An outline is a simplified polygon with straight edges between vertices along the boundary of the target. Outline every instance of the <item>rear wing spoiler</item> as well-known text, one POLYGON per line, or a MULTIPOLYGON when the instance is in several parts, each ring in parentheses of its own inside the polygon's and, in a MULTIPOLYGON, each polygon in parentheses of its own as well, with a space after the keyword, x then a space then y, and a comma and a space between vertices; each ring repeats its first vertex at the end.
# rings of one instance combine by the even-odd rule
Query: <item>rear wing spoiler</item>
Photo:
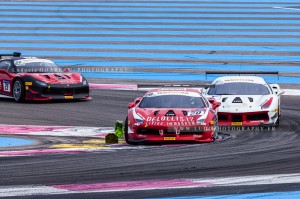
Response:
POLYGON ((137 84, 137 89, 144 88, 207 88, 212 87, 215 85, 209 84, 137 84))
POLYGON ((279 80, 279 72, 277 71, 205 71, 206 79, 207 81, 207 75, 212 74, 225 74, 229 75, 232 74, 236 74, 240 76, 241 75, 277 75, 279 80))
POLYGON ((197 90, 202 94, 210 88, 216 86, 213 84, 137 84, 137 91, 141 90, 146 91, 156 88, 193 88, 197 90))
POLYGON ((0 59, 2 59, 2 56, 7 56, 16 57, 20 57, 21 55, 21 53, 19 52, 14 52, 11 54, 0 54, 0 59))

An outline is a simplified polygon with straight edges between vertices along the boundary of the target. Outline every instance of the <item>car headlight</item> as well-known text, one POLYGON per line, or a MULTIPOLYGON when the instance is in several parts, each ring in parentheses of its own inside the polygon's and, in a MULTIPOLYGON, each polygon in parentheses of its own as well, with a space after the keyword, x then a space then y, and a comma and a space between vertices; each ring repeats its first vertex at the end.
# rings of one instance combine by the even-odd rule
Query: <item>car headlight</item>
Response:
POLYGON ((261 104, 261 109, 267 109, 271 106, 273 99, 273 97, 270 98, 261 104))
POLYGON ((142 124, 144 123, 144 121, 135 111, 134 109, 133 111, 133 116, 136 122, 142 124))
POLYGON ((205 119, 202 119, 200 118, 196 120, 196 123, 199 124, 205 124, 204 121, 205 123, 205 119))
POLYGON ((46 83, 42 81, 37 80, 35 81, 38 85, 43 86, 47 86, 47 83, 46 83))
POLYGON ((140 124, 144 123, 144 120, 136 118, 135 117, 135 121, 138 123, 142 123, 140 124))
POLYGON ((207 117, 209 111, 208 110, 207 108, 206 110, 203 114, 203 115, 200 116, 196 121, 197 124, 206 125, 205 121, 207 117))

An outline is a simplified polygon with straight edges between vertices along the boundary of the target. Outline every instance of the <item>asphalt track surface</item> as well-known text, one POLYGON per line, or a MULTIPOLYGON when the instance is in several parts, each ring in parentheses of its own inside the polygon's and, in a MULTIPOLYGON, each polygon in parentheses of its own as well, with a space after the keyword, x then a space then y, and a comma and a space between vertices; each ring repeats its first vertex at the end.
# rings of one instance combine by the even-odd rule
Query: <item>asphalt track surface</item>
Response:
MULTIPOLYGON (((145 180, 166 180, 188 178, 219 177, 225 177, 280 174, 290 174, 299 172, 300 164, 300 144, 300 112, 298 96, 282 96, 282 119, 280 128, 275 131, 267 132, 231 132, 236 138, 217 143, 185 145, 176 147, 157 147, 145 149, 110 151, 100 151, 81 154, 55 154, 20 157, 0 157, 0 186, 33 185, 50 185, 59 184, 111 182, 145 180)), ((0 109, 6 112, 3 123, 10 124, 73 125, 106 126, 112 126, 115 119, 125 119, 127 103, 143 93, 134 91, 93 90, 92 94, 93 100, 85 102, 57 103, 33 103, 17 104, 10 100, 1 100, 0 109)), ((72 194, 42 196, 48 198, 139 198, 202 195, 214 195, 223 194, 261 192, 299 190, 300 184, 282 184, 275 185, 212 187, 142 191, 72 194)), ((40 196, 27 196, 26 198, 40 198, 40 196)))

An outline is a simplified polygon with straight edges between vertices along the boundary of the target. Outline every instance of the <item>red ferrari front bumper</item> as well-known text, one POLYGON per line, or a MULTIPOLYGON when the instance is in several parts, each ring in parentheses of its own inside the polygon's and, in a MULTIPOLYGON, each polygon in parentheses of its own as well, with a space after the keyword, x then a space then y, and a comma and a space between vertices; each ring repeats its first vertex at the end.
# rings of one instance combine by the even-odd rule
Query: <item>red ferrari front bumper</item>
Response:
POLYGON ((166 129, 158 129, 140 128, 136 128, 132 133, 128 133, 128 140, 131 142, 162 142, 166 143, 175 142, 200 142, 205 143, 214 141, 214 132, 213 127, 200 127, 199 126, 198 131, 194 129, 190 130, 179 130, 175 132, 169 132, 168 133, 166 129), (205 131, 202 129, 208 130, 210 131, 205 131))
POLYGON ((89 88, 88 86, 84 86, 78 85, 77 87, 75 86, 70 86, 70 88, 66 88, 65 86, 56 86, 58 85, 48 88, 44 87, 27 87, 26 89, 26 93, 25 100, 47 101, 50 100, 88 100, 92 98, 89 95, 89 88))

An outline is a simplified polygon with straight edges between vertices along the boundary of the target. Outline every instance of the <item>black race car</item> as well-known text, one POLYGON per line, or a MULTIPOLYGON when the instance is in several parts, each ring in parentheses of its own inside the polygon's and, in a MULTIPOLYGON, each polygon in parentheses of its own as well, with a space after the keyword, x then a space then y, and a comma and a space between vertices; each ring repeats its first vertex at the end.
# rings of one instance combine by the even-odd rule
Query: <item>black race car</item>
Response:
POLYGON ((36 100, 41 101, 45 100, 64 99, 68 100, 73 99, 81 99, 85 100, 90 99, 89 90, 89 85, 85 77, 80 74, 81 73, 68 72, 55 64, 54 62, 46 59, 41 59, 34 57, 21 57, 21 53, 14 52, 13 54, 0 54, 0 96, 13 98, 17 103, 26 100, 36 100))

